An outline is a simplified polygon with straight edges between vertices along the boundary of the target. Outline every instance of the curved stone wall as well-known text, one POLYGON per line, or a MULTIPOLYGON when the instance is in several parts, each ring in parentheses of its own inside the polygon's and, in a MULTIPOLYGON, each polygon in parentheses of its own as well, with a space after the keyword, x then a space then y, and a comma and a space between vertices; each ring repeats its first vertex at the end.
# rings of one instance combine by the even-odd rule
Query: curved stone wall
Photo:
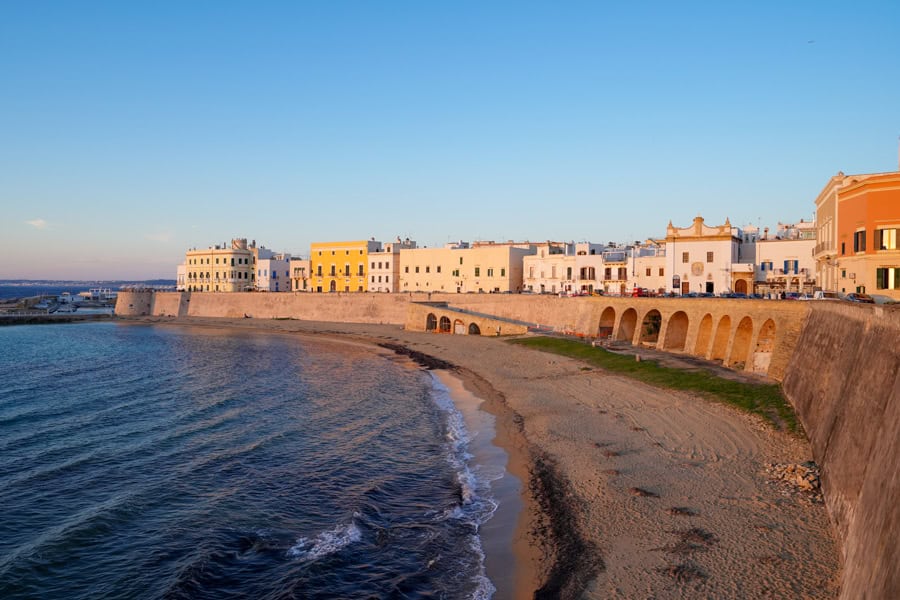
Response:
POLYGON ((814 302, 807 323, 801 334, 784 381, 784 391, 796 409, 809 438, 815 459, 821 467, 821 480, 828 509, 841 538, 844 562, 841 598, 900 598, 900 420, 900 307, 859 306, 840 302, 814 302))

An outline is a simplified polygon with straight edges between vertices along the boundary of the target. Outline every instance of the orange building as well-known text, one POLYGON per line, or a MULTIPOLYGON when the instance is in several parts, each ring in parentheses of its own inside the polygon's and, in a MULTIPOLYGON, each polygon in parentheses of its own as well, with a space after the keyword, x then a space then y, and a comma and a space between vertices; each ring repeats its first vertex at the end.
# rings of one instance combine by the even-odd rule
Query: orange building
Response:
POLYGON ((817 223, 819 209, 830 214, 821 215, 828 220, 833 220, 833 242, 828 249, 816 252, 817 266, 830 273, 826 280, 833 282, 835 291, 844 293, 863 292, 878 297, 900 301, 900 210, 900 171, 888 173, 846 176, 841 174, 831 180, 820 196, 825 202, 817 203, 817 223))

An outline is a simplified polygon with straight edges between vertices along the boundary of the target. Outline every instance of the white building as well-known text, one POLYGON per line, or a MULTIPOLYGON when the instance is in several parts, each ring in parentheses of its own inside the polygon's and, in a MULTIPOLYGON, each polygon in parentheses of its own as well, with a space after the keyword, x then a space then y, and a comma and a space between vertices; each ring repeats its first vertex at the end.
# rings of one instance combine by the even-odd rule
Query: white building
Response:
POLYGON ((575 248, 573 244, 547 244, 537 248, 536 254, 523 257, 523 291, 548 294, 569 293, 574 289, 576 268, 575 248))
POLYGON ((731 291, 750 293, 753 266, 733 268, 739 261, 739 250, 741 242, 741 234, 739 228, 733 228, 728 220, 721 226, 707 226, 702 217, 697 216, 690 227, 676 228, 669 221, 666 238, 666 271, 671 274, 671 280, 667 282, 667 290, 680 294, 697 293, 718 294, 731 291))
POLYGON ((764 294, 787 292, 812 292, 816 285, 816 272, 813 254, 816 243, 816 223, 802 220, 795 224, 778 224, 776 235, 770 236, 767 227, 762 237, 757 243, 756 292, 764 294))
POLYGON ((292 290, 290 266, 291 258, 289 254, 282 253, 276 254, 261 247, 256 265, 256 282, 255 287, 257 291, 280 292, 287 292, 292 290))
POLYGON ((186 286, 187 274, 187 267, 185 263, 182 263, 177 266, 176 275, 176 291, 184 291, 188 288, 186 286))
POLYGON ((379 292, 396 293, 400 291, 400 249, 415 249, 417 246, 416 242, 407 238, 403 240, 398 236, 394 242, 386 242, 379 248, 368 253, 369 265, 369 271, 368 292, 379 292))

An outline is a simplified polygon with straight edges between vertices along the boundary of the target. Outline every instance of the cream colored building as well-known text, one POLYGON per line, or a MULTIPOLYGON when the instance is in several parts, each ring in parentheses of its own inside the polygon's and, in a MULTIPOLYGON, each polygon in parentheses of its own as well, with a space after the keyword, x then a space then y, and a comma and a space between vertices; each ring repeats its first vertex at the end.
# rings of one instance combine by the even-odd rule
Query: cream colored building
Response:
POLYGON ((311 291, 319 293, 326 292, 366 292, 368 288, 367 272, 370 254, 381 249, 381 241, 368 240, 337 242, 319 242, 311 244, 310 259, 310 283, 311 291))
POLYGON ((368 286, 368 292, 380 292, 395 293, 400 291, 400 250, 405 249, 413 249, 417 247, 416 242, 407 238, 402 241, 399 237, 393 242, 385 242, 381 248, 369 253, 368 286))
POLYGON ((400 249, 400 261, 399 286, 400 292, 488 293, 520 292, 523 284, 523 258, 536 253, 536 248, 505 244, 480 244, 477 248, 462 244, 449 244, 442 248, 400 249))
POLYGON ((666 275, 666 242, 660 242, 649 239, 646 243, 630 247, 631 263, 631 274, 628 289, 642 288, 656 294, 665 293, 669 286, 669 281, 666 275))
POLYGON ((291 257, 289 267, 291 275, 291 290, 297 292, 305 292, 309 290, 310 260, 298 257, 291 257))
POLYGON ((186 252, 185 268, 186 272, 185 284, 187 291, 236 292, 252 290, 255 284, 254 254, 255 244, 249 246, 246 238, 237 238, 232 240, 230 245, 224 244, 212 246, 206 249, 192 249, 186 252))

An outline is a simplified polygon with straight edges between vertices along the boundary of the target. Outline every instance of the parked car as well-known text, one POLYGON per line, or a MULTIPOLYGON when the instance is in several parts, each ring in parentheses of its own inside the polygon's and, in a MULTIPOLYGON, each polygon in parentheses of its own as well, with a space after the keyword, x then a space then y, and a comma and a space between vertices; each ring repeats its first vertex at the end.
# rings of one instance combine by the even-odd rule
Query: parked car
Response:
POLYGON ((845 299, 851 302, 862 303, 874 304, 875 303, 874 299, 870 296, 866 294, 862 293, 850 293, 845 296, 845 299))

